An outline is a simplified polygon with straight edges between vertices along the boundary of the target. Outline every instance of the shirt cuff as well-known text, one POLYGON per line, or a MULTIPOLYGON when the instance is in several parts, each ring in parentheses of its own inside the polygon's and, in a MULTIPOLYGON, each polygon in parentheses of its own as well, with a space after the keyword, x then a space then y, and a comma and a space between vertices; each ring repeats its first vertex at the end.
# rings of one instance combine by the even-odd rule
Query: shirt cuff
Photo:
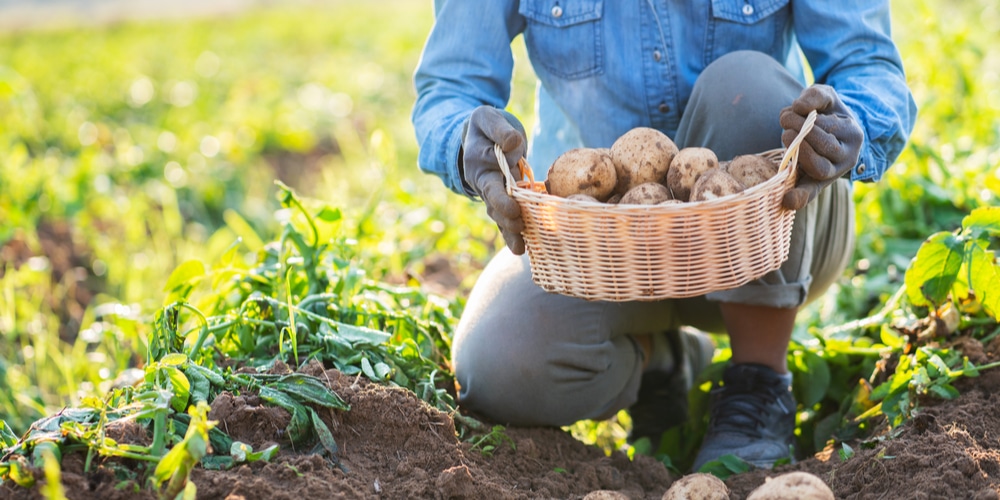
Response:
POLYGON ((866 146, 863 148, 857 164, 853 168, 850 175, 851 181, 876 181, 883 175, 887 168, 886 162, 883 155, 880 154, 876 147, 870 144, 866 138, 866 146))
POLYGON ((463 120, 455 122, 447 133, 447 137, 445 149, 445 158, 447 158, 447 174, 449 187, 455 192, 474 199, 478 198, 476 194, 472 189, 465 181, 459 166, 461 161, 460 155, 462 150, 463 137, 468 117, 463 120))

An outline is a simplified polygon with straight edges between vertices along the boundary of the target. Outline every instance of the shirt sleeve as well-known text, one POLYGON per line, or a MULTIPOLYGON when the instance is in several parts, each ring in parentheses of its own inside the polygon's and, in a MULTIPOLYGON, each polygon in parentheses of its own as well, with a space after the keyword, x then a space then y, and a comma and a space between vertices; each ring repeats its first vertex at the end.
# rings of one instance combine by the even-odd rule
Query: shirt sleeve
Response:
POLYGON ((846 0, 838 2, 823 0, 802 0, 792 2, 796 38, 812 69, 816 83, 831 85, 854 114, 864 130, 865 140, 859 161, 851 173, 851 180, 878 180, 901 153, 913 128, 917 110, 911 93, 907 85, 900 55, 891 37, 889 0, 846 0))
POLYGON ((472 197, 474 193, 463 180, 459 168, 459 157, 464 126, 471 112, 478 106, 489 105, 503 109, 509 100, 514 62, 510 43, 523 29, 524 20, 517 14, 517 2, 509 0, 436 0, 435 5, 435 21, 414 76, 417 97, 411 117, 419 145, 418 165, 422 171, 436 175, 454 192, 472 197))

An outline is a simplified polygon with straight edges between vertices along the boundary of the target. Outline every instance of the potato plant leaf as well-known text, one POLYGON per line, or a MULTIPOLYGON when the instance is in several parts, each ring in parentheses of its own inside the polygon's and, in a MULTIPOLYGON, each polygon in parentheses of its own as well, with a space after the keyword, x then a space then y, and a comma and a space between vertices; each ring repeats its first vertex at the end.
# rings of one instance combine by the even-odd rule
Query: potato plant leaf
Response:
POLYGON ((332 434, 327 425, 324 423, 315 410, 308 408, 309 411, 314 430, 322 446, 330 455, 330 457, 335 458, 338 452, 338 447, 332 434))
POLYGON ((982 207, 974 210, 967 216, 963 219, 962 224, 963 230, 967 232, 977 239, 981 239, 983 234, 991 236, 1000 236, 1000 207, 982 207))
POLYGON ((205 266, 200 260, 189 260, 176 267, 168 279, 163 291, 168 292, 176 290, 183 286, 189 285, 193 282, 201 278, 205 273, 205 266))
POLYGON ((268 385, 289 395, 301 403, 311 403, 330 408, 345 410, 350 408, 338 395, 316 378, 300 373, 293 373, 282 377, 272 384, 268 385))
POLYGON ((806 407, 811 407, 821 401, 825 396, 831 380, 830 370, 826 361, 813 351, 804 350, 795 352, 792 358, 791 368, 794 370, 793 389, 797 400, 806 407))
POLYGON ((940 232, 931 236, 922 244, 905 275, 905 283, 909 300, 915 305, 922 306, 932 305, 936 306, 944 302, 961 269, 964 258, 964 240, 950 232, 940 232))
POLYGON ((169 479, 167 487, 163 494, 163 498, 176 498, 186 490, 191 470, 209 453, 209 430, 214 427, 214 423, 208 421, 207 415, 210 408, 206 403, 201 403, 190 409, 189 413, 191 420, 183 440, 168 451, 156 466, 152 478, 157 487, 169 479))
POLYGON ((5 451, 6 449, 16 445, 18 441, 18 437, 13 432, 9 425, 4 420, 0 420, 0 451, 5 451))
POLYGON ((311 436, 310 431, 311 427, 307 408, 285 393, 273 388, 265 386, 260 388, 259 394, 261 398, 275 405, 283 408, 291 414, 291 420, 286 428, 286 432, 290 440, 294 443, 298 443, 311 436))
POLYGON ((985 312, 996 319, 1000 313, 1000 266, 998 266, 994 252, 985 250, 982 246, 975 244, 971 247, 970 272, 971 285, 977 300, 982 306, 985 312))

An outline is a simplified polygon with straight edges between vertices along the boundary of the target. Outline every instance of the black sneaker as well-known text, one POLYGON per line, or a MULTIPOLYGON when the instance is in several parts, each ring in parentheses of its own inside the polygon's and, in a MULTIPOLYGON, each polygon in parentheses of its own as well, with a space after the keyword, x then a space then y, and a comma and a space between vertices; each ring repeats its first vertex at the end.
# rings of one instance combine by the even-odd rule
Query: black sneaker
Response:
POLYGON ((672 372, 656 371, 649 371, 643 374, 637 400, 628 410, 632 421, 632 427, 627 442, 632 443, 644 437, 648 437, 654 448, 658 447, 662 433, 673 427, 684 423, 688 418, 688 392, 700 372, 711 363, 715 346, 708 336, 695 330, 684 329, 680 331, 670 331, 663 333, 670 343, 675 362, 672 372))
POLYGON ((787 379, 779 375, 767 366, 755 364, 730 365, 723 374, 723 386, 713 389, 713 403, 708 430, 692 470, 697 471, 706 463, 727 454, 732 454, 759 468, 771 468, 779 459, 792 459, 792 449, 794 438, 796 403, 787 379))

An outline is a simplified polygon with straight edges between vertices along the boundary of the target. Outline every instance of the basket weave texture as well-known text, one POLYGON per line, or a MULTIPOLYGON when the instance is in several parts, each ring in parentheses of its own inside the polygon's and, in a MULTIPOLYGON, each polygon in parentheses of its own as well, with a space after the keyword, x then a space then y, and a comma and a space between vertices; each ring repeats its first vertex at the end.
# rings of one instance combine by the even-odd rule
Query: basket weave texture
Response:
POLYGON ((660 205, 616 205, 565 199, 517 185, 499 148, 497 156, 507 178, 508 191, 520 205, 525 228, 523 232, 534 282, 546 291, 591 300, 614 301, 647 301, 698 296, 709 292, 735 288, 779 268, 788 256, 791 232, 795 213, 782 207, 782 197, 795 183, 799 145, 812 127, 815 117, 810 115, 797 138, 786 150, 773 150, 760 154, 779 166, 779 172, 770 179, 737 194, 707 201, 660 205))

